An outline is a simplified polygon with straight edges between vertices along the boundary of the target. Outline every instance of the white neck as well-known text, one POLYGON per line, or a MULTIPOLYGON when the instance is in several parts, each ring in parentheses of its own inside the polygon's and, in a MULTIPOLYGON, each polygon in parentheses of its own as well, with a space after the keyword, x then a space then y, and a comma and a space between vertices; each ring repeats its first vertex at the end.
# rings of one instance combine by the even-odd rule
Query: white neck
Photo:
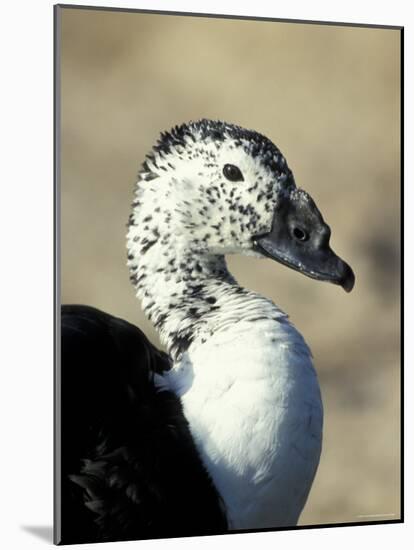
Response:
POLYGON ((191 248, 184 247, 179 235, 170 234, 167 243, 158 237, 147 250, 148 239, 143 232, 131 228, 128 242, 133 242, 135 236, 139 235, 140 242, 134 243, 135 248, 144 247, 144 253, 138 252, 131 256, 130 261, 134 269, 132 279, 146 315, 154 325, 173 360, 177 360, 192 343, 200 342, 242 318, 254 321, 262 317, 277 319, 287 317, 267 299, 240 286, 229 272, 223 255, 207 254, 198 243, 191 248))
POLYGON ((240 321, 229 326, 226 330, 213 335, 204 343, 191 346, 167 377, 169 385, 181 398, 186 417, 202 458, 225 502, 231 529, 251 529, 295 525, 305 503, 318 464, 321 447, 322 409, 318 384, 307 347, 298 333, 286 320, 277 321, 262 319, 254 323, 240 321))

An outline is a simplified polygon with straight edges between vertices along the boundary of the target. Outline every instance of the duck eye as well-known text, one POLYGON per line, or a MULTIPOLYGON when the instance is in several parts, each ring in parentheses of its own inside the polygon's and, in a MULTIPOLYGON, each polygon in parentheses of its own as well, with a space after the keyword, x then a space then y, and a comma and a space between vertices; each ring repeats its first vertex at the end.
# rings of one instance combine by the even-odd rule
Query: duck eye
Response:
POLYGON ((237 166, 230 164, 226 164, 223 169, 223 173, 226 178, 231 181, 235 182, 240 181, 244 181, 243 175, 242 174, 240 170, 237 166))
POLYGON ((296 239, 300 241, 307 241, 309 238, 309 234, 304 230, 299 227, 295 227, 293 230, 293 234, 296 239))

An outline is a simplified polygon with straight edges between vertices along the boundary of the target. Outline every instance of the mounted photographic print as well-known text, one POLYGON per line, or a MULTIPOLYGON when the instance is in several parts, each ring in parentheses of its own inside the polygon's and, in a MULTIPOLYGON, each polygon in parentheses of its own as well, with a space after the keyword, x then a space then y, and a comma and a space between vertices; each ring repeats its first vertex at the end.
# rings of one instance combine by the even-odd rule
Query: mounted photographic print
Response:
POLYGON ((401 447, 401 177, 402 27, 277 20, 59 5, 55 7, 56 292, 55 455, 55 544, 67 544, 179 537, 271 530, 397 522, 402 522, 401 447))

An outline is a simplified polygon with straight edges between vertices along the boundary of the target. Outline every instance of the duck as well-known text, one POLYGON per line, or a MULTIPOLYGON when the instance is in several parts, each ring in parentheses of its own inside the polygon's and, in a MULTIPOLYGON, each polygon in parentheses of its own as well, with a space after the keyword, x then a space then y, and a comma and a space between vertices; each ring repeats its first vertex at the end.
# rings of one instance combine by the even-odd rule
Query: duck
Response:
POLYGON ((60 317, 61 330, 57 396, 57 543, 71 543, 194 536, 295 527, 306 502, 318 467, 322 447, 323 407, 318 379, 310 348, 284 311, 266 297, 241 286, 227 268, 226 255, 235 254, 273 260, 314 279, 338 285, 350 293, 356 279, 351 267, 330 248, 331 231, 309 193, 296 186, 294 176, 279 148, 261 133, 219 120, 202 119, 181 124, 161 133, 143 162, 137 178, 127 234, 127 264, 132 285, 146 315, 158 332, 164 351, 153 345, 139 328, 129 322, 88 305, 62 305, 60 317))

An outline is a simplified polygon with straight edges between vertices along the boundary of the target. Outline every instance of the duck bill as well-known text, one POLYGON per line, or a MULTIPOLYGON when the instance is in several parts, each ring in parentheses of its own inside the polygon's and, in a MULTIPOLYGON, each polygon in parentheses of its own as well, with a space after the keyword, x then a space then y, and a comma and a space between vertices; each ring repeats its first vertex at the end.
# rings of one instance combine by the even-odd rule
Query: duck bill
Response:
POLYGON ((307 276, 321 281, 325 281, 342 286, 345 291, 349 292, 354 288, 355 277, 351 267, 333 252, 329 245, 331 230, 324 220, 312 198, 304 190, 296 189, 280 198, 275 209, 271 232, 253 238, 254 249, 262 254, 279 262, 307 276))

